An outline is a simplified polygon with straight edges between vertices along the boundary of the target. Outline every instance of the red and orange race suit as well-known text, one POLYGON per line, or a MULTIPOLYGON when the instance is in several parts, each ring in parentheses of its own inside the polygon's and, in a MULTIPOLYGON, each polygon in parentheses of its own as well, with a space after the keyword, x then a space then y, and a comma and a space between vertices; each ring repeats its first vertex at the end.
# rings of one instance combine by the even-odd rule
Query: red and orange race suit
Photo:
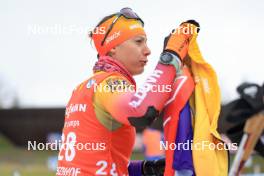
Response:
POLYGON ((116 72, 99 72, 89 79, 80 84, 73 92, 72 96, 66 108, 65 116, 65 120, 62 137, 62 143, 58 158, 57 176, 90 176, 99 175, 122 176, 128 175, 128 166, 134 143, 135 137, 135 126, 146 125, 153 120, 150 114, 153 112, 149 109, 154 109, 159 113, 170 96, 171 92, 168 86, 173 84, 175 76, 175 68, 170 65, 164 65, 159 63, 153 73, 146 81, 143 86, 136 91, 130 91, 132 83, 121 74, 116 72), (164 91, 157 90, 158 87, 163 87, 164 91), (128 88, 129 91, 119 91, 123 89, 128 88), (169 90, 165 91, 167 85, 169 90))

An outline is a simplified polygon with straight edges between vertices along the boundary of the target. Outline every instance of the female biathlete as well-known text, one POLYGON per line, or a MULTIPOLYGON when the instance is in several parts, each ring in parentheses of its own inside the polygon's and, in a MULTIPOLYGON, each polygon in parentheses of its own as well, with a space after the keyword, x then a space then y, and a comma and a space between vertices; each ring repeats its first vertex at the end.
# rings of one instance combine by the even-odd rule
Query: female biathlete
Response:
MULTIPOLYGON (((123 8, 118 12, 104 18, 96 27, 91 36, 98 53, 98 60, 93 68, 94 74, 93 76, 79 85, 75 88, 67 105, 65 115, 65 120, 62 137, 62 143, 58 158, 57 176, 83 176, 106 175, 114 176, 133 175, 162 175, 165 163, 164 160, 130 162, 131 155, 135 139, 135 127, 144 127, 150 125, 153 121, 158 116, 171 94, 171 89, 169 89, 174 82, 177 72, 181 67, 181 63, 187 54, 189 41, 193 35, 187 34, 180 30, 175 31, 165 38, 164 48, 156 67, 153 72, 147 79, 142 87, 136 88, 136 84, 132 76, 137 75, 142 73, 148 60, 147 58, 151 52, 147 45, 147 37, 143 29, 144 23, 140 17, 129 8, 123 8), (99 33, 94 31, 99 29, 99 33)), ((184 26, 191 28, 197 27, 192 21, 188 21, 181 24, 179 30, 184 26)))

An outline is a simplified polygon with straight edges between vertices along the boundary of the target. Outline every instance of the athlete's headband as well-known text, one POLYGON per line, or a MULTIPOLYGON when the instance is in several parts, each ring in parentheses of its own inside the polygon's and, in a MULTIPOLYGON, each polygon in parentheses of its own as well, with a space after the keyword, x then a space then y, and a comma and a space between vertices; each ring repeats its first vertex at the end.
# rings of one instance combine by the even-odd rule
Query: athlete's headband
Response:
POLYGON ((97 32, 92 34, 92 38, 94 42, 96 48, 98 52, 99 56, 105 55, 114 47, 122 43, 128 39, 138 35, 145 35, 144 28, 143 30, 144 23, 135 12, 133 12, 131 8, 123 8, 117 13, 115 15, 98 26, 99 30, 104 32, 97 32))

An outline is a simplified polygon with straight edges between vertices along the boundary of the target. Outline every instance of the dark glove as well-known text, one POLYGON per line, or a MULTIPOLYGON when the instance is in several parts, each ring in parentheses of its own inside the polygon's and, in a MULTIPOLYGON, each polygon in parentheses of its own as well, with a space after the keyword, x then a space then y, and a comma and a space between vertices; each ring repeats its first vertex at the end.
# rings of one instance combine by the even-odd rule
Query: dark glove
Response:
POLYGON ((196 32, 199 33, 200 29, 200 25, 197 21, 193 20, 188 20, 182 23, 181 24, 181 25, 185 23, 187 23, 192 24, 196 26, 196 32))
POLYGON ((142 163, 142 175, 145 176, 163 176, 165 168, 165 159, 161 159, 152 161, 144 160, 142 163))
POLYGON ((182 23, 181 24, 178 28, 172 31, 170 35, 165 38, 164 42, 164 46, 163 50, 169 52, 173 53, 179 57, 182 61, 184 59, 188 52, 189 43, 193 35, 194 34, 199 32, 200 28, 200 27, 199 23, 194 20, 189 20, 182 23))

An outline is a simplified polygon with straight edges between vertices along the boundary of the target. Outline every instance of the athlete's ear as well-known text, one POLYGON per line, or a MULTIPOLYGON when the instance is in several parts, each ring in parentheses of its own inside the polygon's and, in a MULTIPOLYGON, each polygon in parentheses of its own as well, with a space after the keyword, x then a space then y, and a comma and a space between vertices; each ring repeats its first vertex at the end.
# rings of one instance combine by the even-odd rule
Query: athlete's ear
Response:
POLYGON ((112 57, 116 54, 116 47, 113 48, 106 54, 112 57))

